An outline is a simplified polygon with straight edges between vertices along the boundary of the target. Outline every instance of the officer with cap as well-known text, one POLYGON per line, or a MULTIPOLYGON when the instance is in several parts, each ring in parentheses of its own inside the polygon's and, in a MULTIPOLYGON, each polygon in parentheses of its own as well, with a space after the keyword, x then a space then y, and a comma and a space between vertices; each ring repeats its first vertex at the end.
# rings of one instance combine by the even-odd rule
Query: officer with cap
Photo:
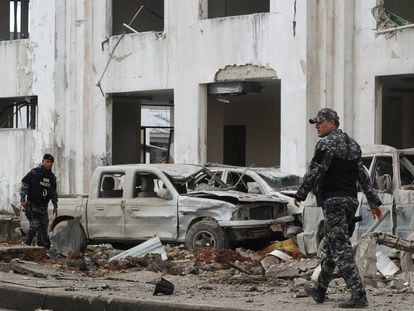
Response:
POLYGON ((305 200, 309 192, 313 191, 317 197, 318 205, 322 207, 324 217, 325 251, 321 261, 321 271, 317 283, 309 283, 305 285, 305 292, 318 303, 323 303, 325 299, 325 294, 336 266, 338 267, 341 275, 344 279, 347 287, 351 294, 349 299, 339 302, 338 306, 342 308, 362 308, 368 306, 368 300, 354 258, 351 244, 349 239, 354 217, 358 206, 357 193, 357 181, 361 186, 369 203, 374 218, 381 219, 382 213, 379 207, 382 203, 374 190, 368 174, 361 160, 361 149, 357 142, 339 129, 339 117, 335 110, 324 108, 317 113, 316 117, 309 120, 310 124, 315 124, 317 135, 321 138, 316 145, 314 154, 302 184, 295 195, 295 204, 305 200))
POLYGON ((56 178, 52 171, 52 167, 54 162, 54 157, 50 154, 44 154, 41 165, 31 170, 22 180, 21 193, 21 207, 24 211, 30 223, 30 227, 25 242, 25 243, 30 246, 34 237, 38 232, 37 244, 46 248, 49 248, 49 240, 47 235, 48 221, 48 204, 51 199, 54 206, 53 213, 57 217, 58 199, 56 189, 56 178))

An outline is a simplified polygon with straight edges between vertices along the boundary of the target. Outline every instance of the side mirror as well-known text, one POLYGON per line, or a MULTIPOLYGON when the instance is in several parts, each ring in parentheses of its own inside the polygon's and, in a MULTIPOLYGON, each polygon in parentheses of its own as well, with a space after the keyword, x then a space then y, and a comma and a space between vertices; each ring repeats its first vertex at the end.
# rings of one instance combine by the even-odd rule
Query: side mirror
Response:
POLYGON ((157 196, 163 199, 168 200, 172 200, 173 198, 172 194, 171 193, 168 189, 163 188, 159 188, 157 192, 157 196))
POLYGON ((248 193, 255 194, 260 194, 262 193, 259 185, 257 182, 249 182, 247 183, 248 189, 248 193))

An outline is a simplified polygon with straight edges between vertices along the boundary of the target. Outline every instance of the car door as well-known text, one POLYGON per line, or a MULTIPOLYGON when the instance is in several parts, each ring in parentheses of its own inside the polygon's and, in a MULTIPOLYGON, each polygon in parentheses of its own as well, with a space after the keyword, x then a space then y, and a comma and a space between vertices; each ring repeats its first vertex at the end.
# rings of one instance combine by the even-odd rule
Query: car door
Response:
MULTIPOLYGON (((393 158, 391 154, 390 155, 376 156, 373 159, 369 173, 374 187, 377 191, 377 193, 383 204, 382 207, 384 213, 388 208, 391 212, 391 214, 383 220, 376 230, 390 233, 393 231, 392 218, 394 198, 393 192, 395 177, 394 179, 393 158)), ((356 226, 356 238, 359 239, 369 228, 373 224, 374 220, 369 208, 369 205, 365 196, 360 191, 358 194, 358 198, 361 203, 357 213, 362 217, 362 221, 356 226)))
POLYGON ((119 240, 124 238, 125 232, 125 216, 123 194, 124 196, 125 171, 115 171, 113 172, 102 172, 101 174, 97 193, 89 197, 87 210, 88 230, 89 237, 92 239, 103 240, 119 240))
POLYGON ((401 153, 396 156, 396 158, 398 177, 396 188, 394 192, 395 202, 395 234, 400 237, 405 238, 412 232, 414 231, 414 153, 401 153))
POLYGON ((169 180, 165 176, 158 173, 147 171, 136 171, 134 175, 132 196, 125 201, 126 231, 126 237, 129 239, 147 239, 156 236, 168 240, 173 240, 177 238, 178 234, 178 227, 177 208, 178 194, 169 180))

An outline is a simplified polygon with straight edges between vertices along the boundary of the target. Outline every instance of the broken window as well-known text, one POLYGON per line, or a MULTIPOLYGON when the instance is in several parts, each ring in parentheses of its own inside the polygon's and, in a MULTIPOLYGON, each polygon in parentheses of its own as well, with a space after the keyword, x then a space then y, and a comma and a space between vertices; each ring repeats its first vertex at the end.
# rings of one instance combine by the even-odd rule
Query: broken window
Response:
POLYGON ((253 178, 244 174, 236 172, 229 172, 227 178, 226 184, 230 186, 234 187, 234 190, 242 192, 248 193, 249 188, 247 183, 254 182, 253 178))
POLYGON ((29 37, 29 0, 1 0, 0 3, 0 40, 7 40, 24 39, 29 37))
POLYGON ((382 156, 384 157, 377 157, 376 160, 374 172, 374 188, 381 192, 384 192, 388 190, 392 187, 393 173, 392 157, 382 156))
POLYGON ((163 180, 154 174, 141 172, 135 175, 134 197, 142 198, 155 197, 159 197, 158 193, 162 198, 161 192, 164 191, 159 189, 165 189, 166 192, 166 187, 163 180))
POLYGON ((257 13, 270 12, 270 1, 268 0, 243 1, 237 0, 208 0, 208 18, 215 18, 233 16, 244 15, 257 13))
POLYGON ((99 197, 104 198, 121 198, 123 195, 123 190, 124 178, 125 174, 122 172, 115 172, 113 173, 104 173, 101 177, 101 182, 100 186, 99 197))
POLYGON ((120 0, 112 0, 112 34, 115 35, 122 33, 125 29, 124 24, 128 25, 136 31, 141 32, 153 31, 160 32, 164 31, 164 0, 142 0, 138 1, 120 0), (142 5, 143 7, 137 16, 130 25, 128 24, 142 5))
POLYGON ((36 129, 37 105, 37 96, 30 97, 4 98, 0 98, 0 129, 9 128, 15 129, 19 128, 36 129))
POLYGON ((408 190, 414 190, 414 155, 410 154, 411 155, 401 154, 400 157, 400 171, 401 185, 401 189, 408 190))
POLYGON ((377 29, 382 30, 410 25, 414 23, 414 4, 412 0, 383 0, 383 3, 377 6, 372 9, 372 13, 377 22, 377 29))

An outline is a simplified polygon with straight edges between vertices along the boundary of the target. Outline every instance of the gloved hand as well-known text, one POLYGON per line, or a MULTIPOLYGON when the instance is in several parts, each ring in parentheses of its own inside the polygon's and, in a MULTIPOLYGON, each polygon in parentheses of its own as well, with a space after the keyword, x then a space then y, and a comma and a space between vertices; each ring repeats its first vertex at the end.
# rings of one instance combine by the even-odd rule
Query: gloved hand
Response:
POLYGON ((375 208, 371 208, 371 210, 374 220, 375 218, 377 219, 381 219, 383 216, 381 209, 378 207, 373 207, 375 208))

